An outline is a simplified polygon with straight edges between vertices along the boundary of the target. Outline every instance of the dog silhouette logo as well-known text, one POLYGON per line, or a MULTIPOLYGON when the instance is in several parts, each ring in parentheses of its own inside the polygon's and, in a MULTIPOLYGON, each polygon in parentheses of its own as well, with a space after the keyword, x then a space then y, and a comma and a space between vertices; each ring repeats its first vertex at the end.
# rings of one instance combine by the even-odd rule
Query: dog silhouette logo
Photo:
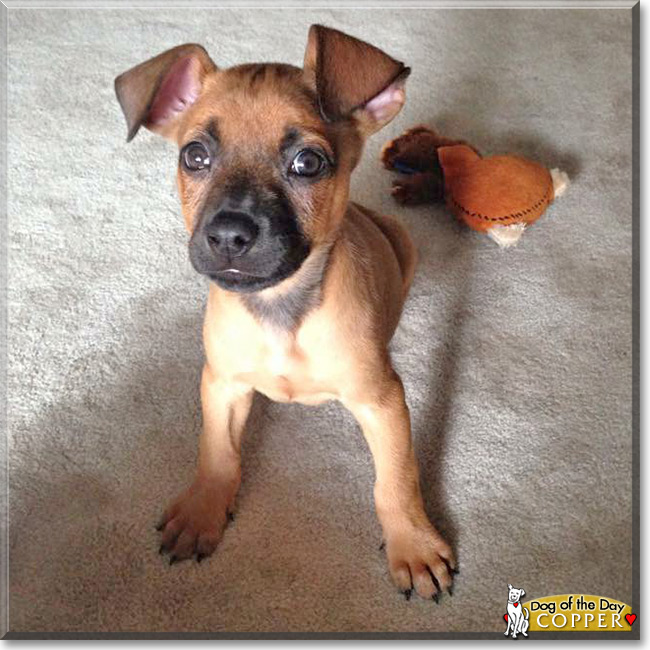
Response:
POLYGON ((529 626, 529 611, 522 606, 521 599, 526 593, 523 588, 516 588, 508 583, 508 592, 507 613, 503 616, 507 623, 507 627, 504 636, 511 634, 512 638, 517 638, 517 634, 523 634, 524 637, 528 637, 527 633, 529 626))

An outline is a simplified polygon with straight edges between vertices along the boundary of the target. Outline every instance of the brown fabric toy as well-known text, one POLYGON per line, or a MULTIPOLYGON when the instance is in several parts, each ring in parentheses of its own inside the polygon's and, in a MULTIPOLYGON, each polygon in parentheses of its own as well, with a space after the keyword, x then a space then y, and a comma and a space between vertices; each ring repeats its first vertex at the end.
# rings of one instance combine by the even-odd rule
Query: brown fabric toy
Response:
POLYGON ((409 205, 445 201, 452 212, 472 229, 486 233, 503 248, 517 243, 525 228, 539 218, 556 197, 563 193, 568 184, 568 175, 556 169, 549 170, 537 163, 516 155, 501 155, 482 158, 476 150, 462 141, 443 138, 427 127, 420 126, 409 130, 383 147, 381 158, 386 168, 404 175, 393 183, 392 194, 400 204, 409 205))

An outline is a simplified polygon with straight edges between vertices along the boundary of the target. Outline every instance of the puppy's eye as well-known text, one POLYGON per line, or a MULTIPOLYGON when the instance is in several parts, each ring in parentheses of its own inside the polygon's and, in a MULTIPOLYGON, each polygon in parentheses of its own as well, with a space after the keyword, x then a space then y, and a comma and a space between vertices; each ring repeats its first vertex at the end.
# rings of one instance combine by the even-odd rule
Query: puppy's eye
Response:
POLYGON ((209 153, 204 145, 199 142, 191 142, 183 148, 181 155, 181 159, 184 167, 190 171, 198 171, 208 169, 211 163, 209 153))
POLYGON ((291 164, 290 172, 295 175, 306 177, 312 177, 317 175, 324 167, 326 163, 324 157, 315 151, 310 149, 304 149, 296 155, 291 164))

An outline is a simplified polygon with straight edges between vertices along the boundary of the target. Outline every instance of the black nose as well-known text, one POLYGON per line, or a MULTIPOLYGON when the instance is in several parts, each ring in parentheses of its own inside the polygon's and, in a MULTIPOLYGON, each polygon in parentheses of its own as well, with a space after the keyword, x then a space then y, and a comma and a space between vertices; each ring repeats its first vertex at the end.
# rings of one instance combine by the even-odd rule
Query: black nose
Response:
POLYGON ((242 256, 252 247, 258 237, 258 228, 249 216, 240 212, 219 212, 206 227, 206 234, 209 246, 218 254, 234 257, 242 256))

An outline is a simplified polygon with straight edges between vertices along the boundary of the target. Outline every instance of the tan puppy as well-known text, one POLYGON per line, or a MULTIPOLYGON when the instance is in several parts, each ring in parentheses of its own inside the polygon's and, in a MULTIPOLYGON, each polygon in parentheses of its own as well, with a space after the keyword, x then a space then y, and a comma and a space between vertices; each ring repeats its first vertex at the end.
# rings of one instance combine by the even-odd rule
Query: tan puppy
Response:
POLYGON ((206 360, 201 387, 204 429, 200 439, 198 468, 194 483, 167 508, 161 522, 162 550, 171 553, 171 562, 196 556, 198 561, 213 552, 222 536, 240 484, 240 445, 255 390, 274 400, 314 404, 336 398, 355 415, 372 452, 376 470, 375 499, 393 581, 409 598, 413 587, 422 597, 438 599, 438 594, 450 588, 455 565, 452 551, 425 516, 402 382, 391 366, 387 347, 397 325, 414 272, 416 253, 408 234, 396 220, 376 214, 348 201, 350 176, 360 158, 365 138, 395 118, 405 101, 404 82, 410 70, 375 47, 334 30, 315 25, 310 28, 303 69, 283 64, 252 64, 219 70, 202 47, 191 43, 172 49, 118 76, 115 90, 127 121, 130 141, 142 125, 175 141, 180 149, 178 183, 185 223, 190 235, 190 258, 196 270, 211 279, 204 333, 206 360))

